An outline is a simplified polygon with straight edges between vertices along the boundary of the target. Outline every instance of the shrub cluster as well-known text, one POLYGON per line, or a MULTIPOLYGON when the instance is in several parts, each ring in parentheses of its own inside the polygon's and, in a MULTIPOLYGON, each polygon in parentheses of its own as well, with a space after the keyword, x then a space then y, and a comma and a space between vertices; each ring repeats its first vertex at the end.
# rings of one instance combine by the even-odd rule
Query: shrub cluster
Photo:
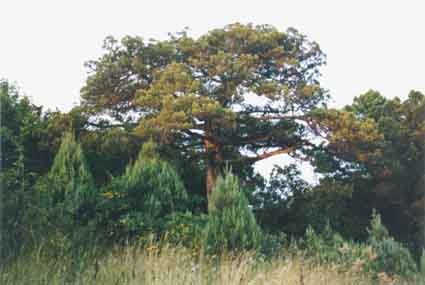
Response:
POLYGON ((309 256, 321 264, 338 264, 348 270, 360 271, 371 274, 377 278, 384 275, 389 277, 398 278, 396 277, 408 278, 414 276, 418 273, 418 269, 408 249, 391 237, 385 227, 381 222, 380 215, 374 212, 372 218, 370 227, 368 230, 369 236, 366 242, 355 242, 343 239, 340 235, 332 230, 328 224, 322 233, 316 233, 311 226, 307 230, 304 239, 299 240, 292 245, 302 250, 309 256))

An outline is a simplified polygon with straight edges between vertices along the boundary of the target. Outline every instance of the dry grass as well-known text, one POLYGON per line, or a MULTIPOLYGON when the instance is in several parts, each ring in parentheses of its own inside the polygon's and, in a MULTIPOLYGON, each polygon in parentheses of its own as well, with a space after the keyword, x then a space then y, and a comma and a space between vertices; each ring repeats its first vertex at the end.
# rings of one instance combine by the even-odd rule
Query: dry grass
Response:
POLYGON ((371 280, 357 273, 350 272, 340 273, 336 267, 328 266, 314 266, 302 259, 298 258, 289 259, 277 258, 267 262, 259 261, 250 252, 239 255, 223 255, 219 257, 208 257, 200 253, 194 253, 185 248, 165 246, 159 249, 155 245, 141 249, 130 247, 122 249, 115 249, 97 261, 83 256, 77 261, 71 258, 63 257, 57 260, 50 259, 39 253, 34 253, 29 257, 19 259, 1 270, 0 283, 5 284, 127 284, 159 284, 163 285, 194 284, 300 284, 306 285, 335 284, 372 284, 371 280))

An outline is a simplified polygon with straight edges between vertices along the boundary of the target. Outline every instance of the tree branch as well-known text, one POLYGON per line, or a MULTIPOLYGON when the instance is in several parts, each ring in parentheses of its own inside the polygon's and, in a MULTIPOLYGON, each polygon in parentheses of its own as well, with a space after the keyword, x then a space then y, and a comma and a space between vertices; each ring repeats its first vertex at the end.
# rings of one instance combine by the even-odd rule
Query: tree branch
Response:
POLYGON ((133 127, 137 126, 137 123, 130 123, 116 124, 112 124, 108 122, 104 123, 98 123, 90 122, 86 122, 87 125, 98 128, 102 129, 115 128, 120 128, 133 127))
POLYGON ((203 139, 206 137, 198 133, 193 132, 187 129, 184 130, 183 131, 183 132, 190 136, 193 136, 198 138, 203 139))
POLYGON ((295 146, 291 146, 283 149, 279 149, 274 151, 267 152, 257 156, 253 157, 244 157, 243 159, 250 162, 250 163, 254 163, 261 160, 277 155, 282 154, 287 154, 291 152, 297 148, 295 146))
POLYGON ((254 118, 258 120, 271 120, 288 119, 305 119, 309 117, 305 116, 292 116, 282 115, 280 116, 266 116, 256 117, 252 117, 250 118, 254 118))

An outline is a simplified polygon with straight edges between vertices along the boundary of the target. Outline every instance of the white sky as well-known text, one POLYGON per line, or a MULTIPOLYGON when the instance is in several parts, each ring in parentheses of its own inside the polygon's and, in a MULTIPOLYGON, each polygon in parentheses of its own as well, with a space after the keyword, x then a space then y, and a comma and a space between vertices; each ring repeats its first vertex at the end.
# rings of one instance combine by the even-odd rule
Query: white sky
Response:
MULTIPOLYGON (((76 0, 72 1, 48 0, 29 1, 17 0, 0 0, 0 24, 1 30, 0 53, 0 76, 16 82, 35 103, 46 107, 67 110, 78 103, 80 91, 87 73, 82 63, 101 55, 103 39, 108 35, 120 37, 126 35, 137 35, 147 38, 165 38, 168 32, 178 32, 189 26, 191 35, 199 35, 211 29, 235 22, 273 25, 283 31, 292 26, 318 43, 327 55, 328 63, 322 70, 322 85, 329 90, 334 100, 333 105, 340 106, 351 103, 353 97, 371 89, 379 90, 386 97, 398 96, 405 98, 409 90, 414 89, 425 92, 425 0, 390 1, 376 0, 339 1, 335 0, 311 1, 264 0, 260 1, 201 0, 171 1, 154 0, 148 1, 124 0, 118 1, 76 0)), ((259 168, 266 169, 272 165, 269 161, 259 168)))

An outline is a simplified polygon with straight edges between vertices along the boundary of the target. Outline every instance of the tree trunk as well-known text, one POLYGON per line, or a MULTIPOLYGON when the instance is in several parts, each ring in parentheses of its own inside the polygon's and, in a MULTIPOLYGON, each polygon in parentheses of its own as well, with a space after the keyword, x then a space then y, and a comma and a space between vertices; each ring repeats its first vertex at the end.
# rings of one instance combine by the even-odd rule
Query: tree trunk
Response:
POLYGON ((221 146, 208 140, 204 140, 205 151, 207 155, 206 168, 207 166, 206 173, 206 191, 208 199, 209 200, 210 195, 215 187, 217 178, 220 174, 220 167, 223 159, 221 153, 221 146))
POLYGON ((206 186, 207 197, 209 197, 213 190, 215 186, 218 175, 216 167, 211 163, 209 162, 207 162, 206 184, 206 186))

